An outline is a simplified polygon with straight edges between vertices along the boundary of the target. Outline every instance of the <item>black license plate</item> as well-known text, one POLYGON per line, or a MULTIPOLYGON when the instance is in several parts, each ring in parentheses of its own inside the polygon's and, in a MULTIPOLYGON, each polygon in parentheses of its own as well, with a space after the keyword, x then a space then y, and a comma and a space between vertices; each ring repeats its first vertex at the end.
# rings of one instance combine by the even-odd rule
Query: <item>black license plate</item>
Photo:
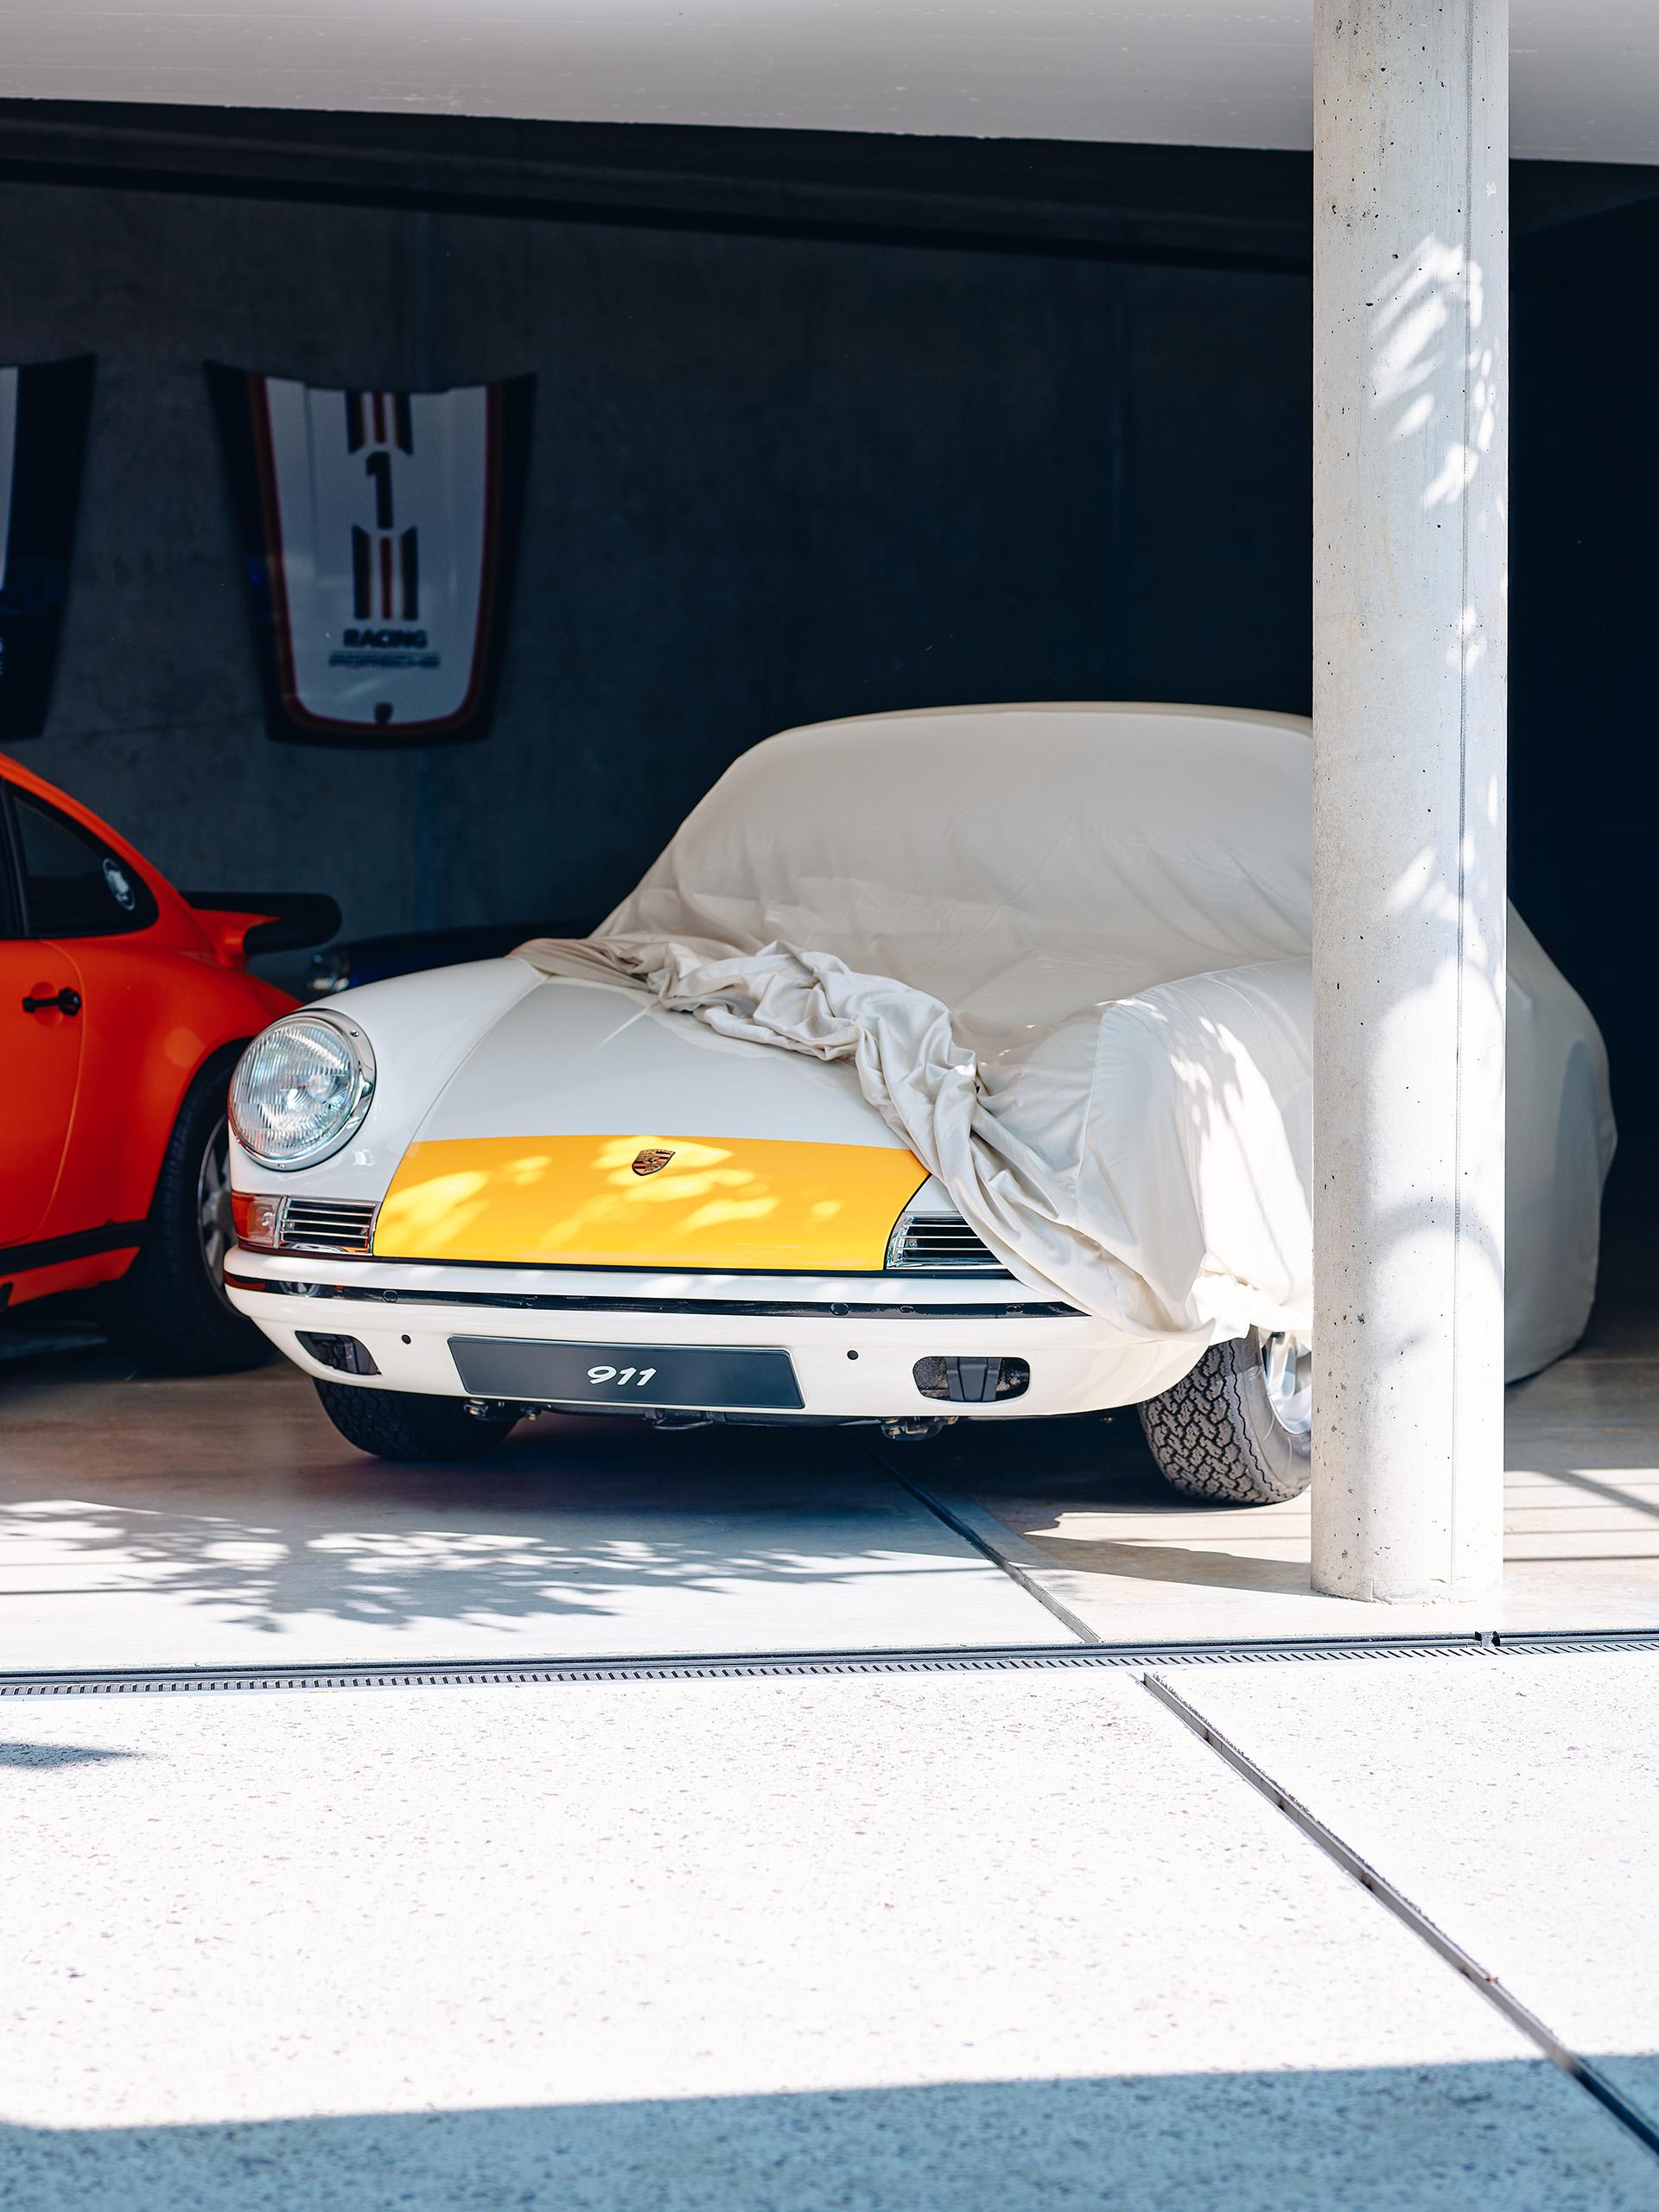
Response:
POLYGON ((800 1409, 803 1404, 791 1357, 782 1350, 543 1342, 535 1340, 452 1338, 449 1345, 464 1387, 473 1395, 569 1404, 587 1402, 694 1409, 800 1409))

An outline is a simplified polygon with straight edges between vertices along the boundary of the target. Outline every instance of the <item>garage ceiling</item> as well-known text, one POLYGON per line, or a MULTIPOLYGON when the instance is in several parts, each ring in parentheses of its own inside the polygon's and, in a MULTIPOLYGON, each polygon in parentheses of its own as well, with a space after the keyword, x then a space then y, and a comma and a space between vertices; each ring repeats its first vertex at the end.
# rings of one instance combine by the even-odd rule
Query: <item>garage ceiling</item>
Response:
MULTIPOLYGON (((7 10, 7 92, 30 98, 298 108, 1300 149, 1311 143, 1311 0, 197 0, 188 8, 156 7, 151 0, 12 0, 7 10)), ((1659 163, 1659 10, 1651 0, 1513 0, 1514 149, 1517 156, 1659 163)))

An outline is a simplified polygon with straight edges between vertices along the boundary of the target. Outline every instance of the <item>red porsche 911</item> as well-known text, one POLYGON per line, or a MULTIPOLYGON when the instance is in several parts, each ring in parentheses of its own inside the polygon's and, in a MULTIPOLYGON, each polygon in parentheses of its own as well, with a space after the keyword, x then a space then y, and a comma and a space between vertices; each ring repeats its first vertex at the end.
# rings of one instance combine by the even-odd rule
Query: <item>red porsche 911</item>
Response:
POLYGON ((296 1001, 245 969, 249 955, 321 942, 340 927, 335 902, 310 893, 181 893, 90 810, 0 754, 0 1306, 97 1288, 99 1317, 118 1347, 147 1363, 191 1372, 225 1371, 260 1361, 269 1347, 225 1298, 222 1268, 232 1233, 226 1115, 227 1082, 244 1045, 296 1001))

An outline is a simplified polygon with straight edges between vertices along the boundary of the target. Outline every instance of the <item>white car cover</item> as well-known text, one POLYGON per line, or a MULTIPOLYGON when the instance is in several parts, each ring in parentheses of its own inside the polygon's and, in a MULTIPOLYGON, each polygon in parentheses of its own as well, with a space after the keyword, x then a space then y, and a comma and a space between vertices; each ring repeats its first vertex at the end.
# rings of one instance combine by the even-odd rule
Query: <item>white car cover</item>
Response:
MULTIPOLYGON (((1160 707, 1031 706, 881 715, 784 732, 742 755, 692 813, 638 888, 588 942, 535 940, 518 954, 549 974, 627 981, 725 1033, 854 1064, 865 1096, 921 1160, 975 1230, 1023 1281, 1106 1319, 1128 1338, 1183 1338, 1192 1353, 1253 1326, 1306 1333, 1311 1325, 1311 768, 1310 726, 1297 717, 1160 707)), ((1510 1373, 1523 1374, 1560 1355, 1582 1332, 1594 1291, 1600 1187, 1614 1141, 1601 1039, 1586 1007, 1514 917, 1510 943, 1510 1373)))

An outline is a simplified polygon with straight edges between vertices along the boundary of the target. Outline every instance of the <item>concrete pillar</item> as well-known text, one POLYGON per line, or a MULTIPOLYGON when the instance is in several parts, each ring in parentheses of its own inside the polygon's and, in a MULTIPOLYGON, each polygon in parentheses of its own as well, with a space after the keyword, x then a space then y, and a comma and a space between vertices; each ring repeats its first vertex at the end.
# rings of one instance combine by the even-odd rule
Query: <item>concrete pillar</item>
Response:
POLYGON ((1494 1586, 1501 1562, 1506 733, 1508 0, 1315 0, 1314 442, 1315 1383, 1313 1574, 1320 1591, 1356 1599, 1400 1601, 1468 1599, 1494 1586))

